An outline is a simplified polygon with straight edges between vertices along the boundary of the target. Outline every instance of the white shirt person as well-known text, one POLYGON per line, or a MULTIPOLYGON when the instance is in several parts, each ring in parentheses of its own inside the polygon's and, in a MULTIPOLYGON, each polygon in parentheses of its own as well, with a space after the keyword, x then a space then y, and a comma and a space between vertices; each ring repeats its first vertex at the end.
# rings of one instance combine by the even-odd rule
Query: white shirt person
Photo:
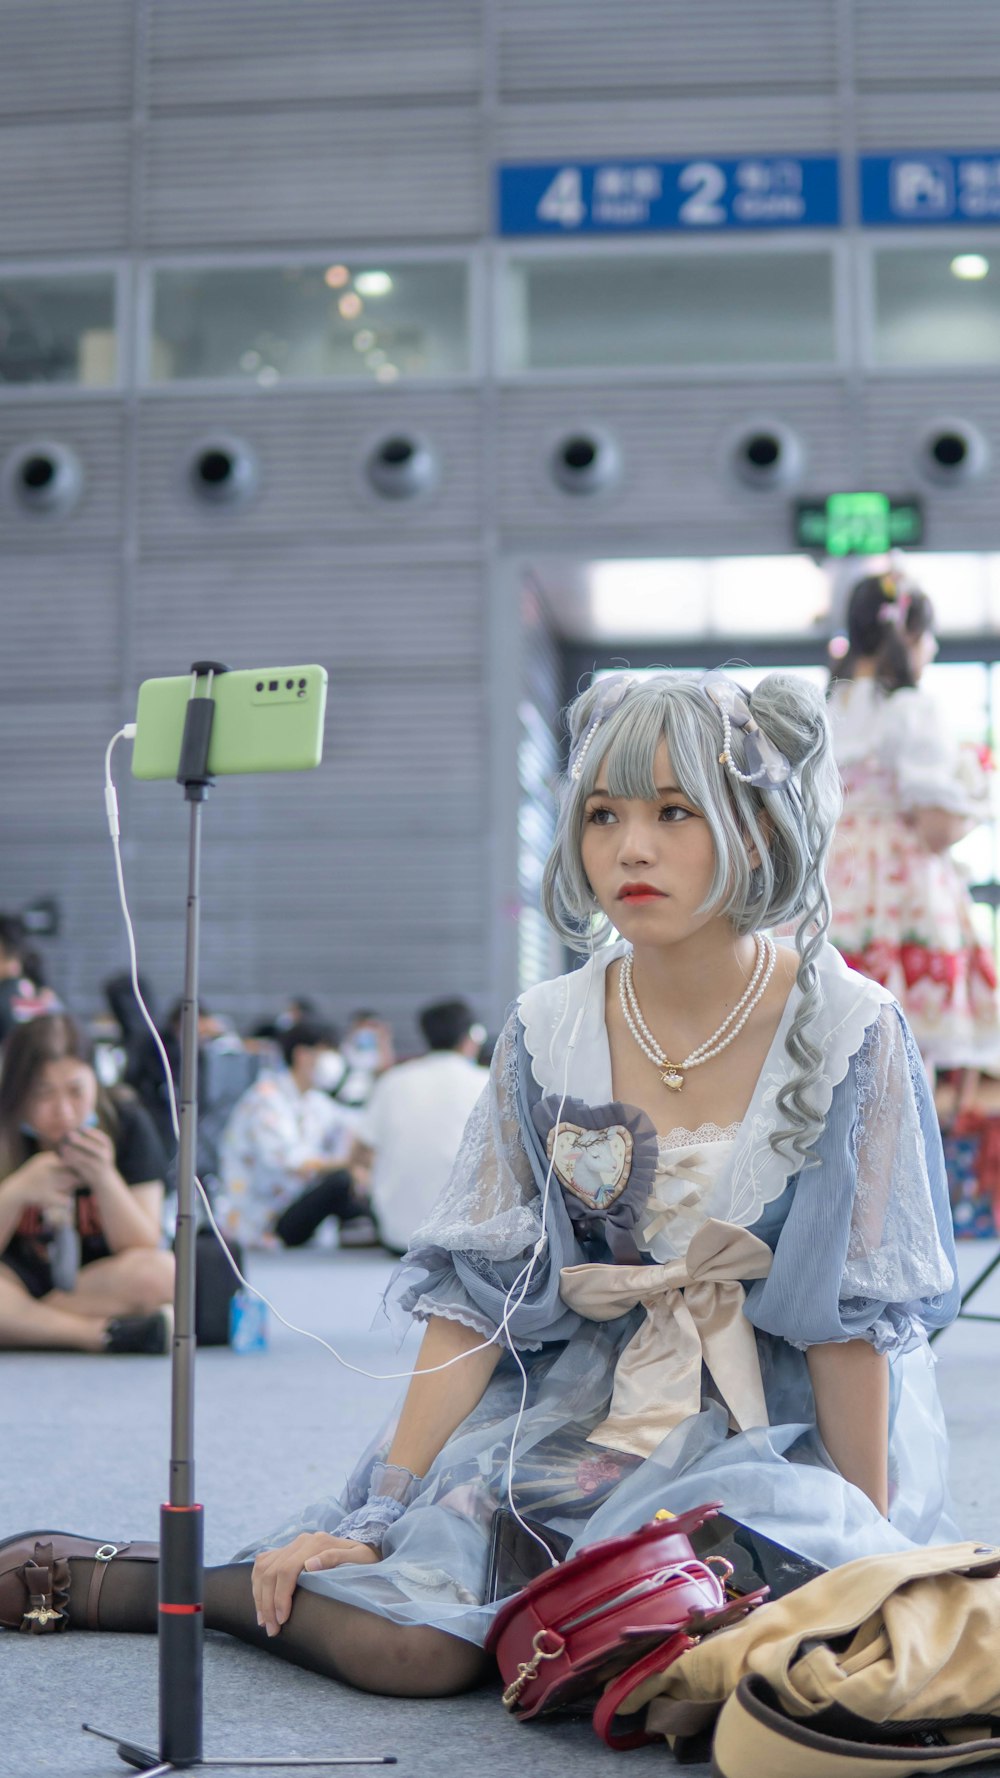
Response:
POLYGON ((449 1178, 470 1113, 488 1081, 488 1071, 477 1064, 482 1033, 465 1001, 441 1002, 425 1008, 418 1018, 430 1046, 430 1053, 387 1070, 379 1079, 357 1125, 358 1158, 371 1161, 370 1198, 384 1245, 399 1252, 405 1251, 415 1228, 427 1217, 449 1178))

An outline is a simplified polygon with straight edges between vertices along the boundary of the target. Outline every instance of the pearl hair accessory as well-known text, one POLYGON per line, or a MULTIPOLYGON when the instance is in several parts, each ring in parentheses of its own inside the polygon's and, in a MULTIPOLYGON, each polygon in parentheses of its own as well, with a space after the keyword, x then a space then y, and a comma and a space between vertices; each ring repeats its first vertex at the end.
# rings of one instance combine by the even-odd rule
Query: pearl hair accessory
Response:
POLYGON ((737 781, 761 788, 779 788, 786 784, 793 774, 790 761, 762 732, 751 711, 748 696, 735 682, 720 674, 710 674, 702 682, 702 689, 719 710, 723 724, 723 747, 718 759, 737 781), (741 770, 736 764, 732 754, 733 726, 741 729, 748 772, 741 770))
POLYGON ((722 1052, 737 1037, 765 992, 775 968, 777 947, 771 938, 755 934, 756 954, 754 971, 743 996, 717 1030, 691 1053, 682 1063, 675 1064, 670 1061, 644 1021, 635 992, 632 973, 634 952, 627 950, 623 959, 619 979, 619 999, 625 1022, 636 1044, 659 1071, 662 1084, 675 1093, 683 1089, 685 1072, 709 1061, 722 1052))
POLYGON ((627 694, 637 682, 632 675, 620 673, 607 676, 601 683, 591 722, 583 739, 574 752, 569 763, 569 777, 575 784, 581 777, 587 755, 593 741, 602 724, 619 706, 627 694))

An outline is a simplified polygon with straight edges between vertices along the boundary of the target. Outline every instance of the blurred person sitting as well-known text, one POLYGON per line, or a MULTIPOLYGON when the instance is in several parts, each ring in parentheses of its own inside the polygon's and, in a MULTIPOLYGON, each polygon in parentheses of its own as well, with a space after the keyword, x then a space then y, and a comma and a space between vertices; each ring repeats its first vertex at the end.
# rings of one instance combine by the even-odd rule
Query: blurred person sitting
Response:
POLYGON ((360 1008, 350 1015, 342 1049, 345 1074, 336 1092, 337 1099, 344 1105, 359 1108, 367 1104, 379 1076, 394 1065, 396 1058, 391 1028, 375 1011, 360 1008))
POLYGON ((130 1096, 102 1088, 95 1073, 90 1043, 73 1018, 56 1012, 15 1027, 7 1042, 0 1084, 0 1347, 65 1349, 114 1353, 165 1353, 169 1345, 174 1278, 174 1256, 161 1248, 164 1157, 152 1123, 130 1096))
POLYGON ((323 1073, 324 1059, 337 1050, 338 1036, 332 1026, 319 1021, 302 1021, 282 1033, 280 1041, 285 1067, 262 1075, 237 1103, 221 1141, 222 1227, 248 1246, 304 1246, 329 1217, 337 1219, 341 1246, 374 1245, 376 1237, 373 1221, 346 1165, 352 1144, 354 1121, 316 1082, 323 1073))
POLYGON ((466 1001, 457 999, 430 1004, 417 1017, 430 1053, 398 1065, 379 1077, 367 1106, 360 1115, 351 1165, 360 1171, 370 1168, 372 1208, 384 1245, 397 1254, 405 1251, 417 1226, 424 1220, 447 1181, 459 1149, 467 1119, 489 1078, 477 1061, 486 1034, 466 1001))
POLYGON ((246 1040, 252 1043, 261 1042, 276 1043, 282 1033, 298 1023, 317 1020, 321 1017, 319 1004, 307 995, 293 995, 288 997, 283 1007, 277 1014, 263 1020, 252 1029, 246 1040))
MULTIPOLYGON (((224 1125, 242 1093, 249 1087, 260 1065, 250 1055, 226 1018, 198 1002, 197 1020, 199 1117, 196 1168, 200 1176, 217 1176, 219 1170, 218 1147, 224 1125)), ((171 1164, 171 1175, 177 1147, 172 1118, 169 1091, 159 1050, 143 1021, 143 1033, 138 1036, 124 1076, 152 1120, 171 1164)), ((169 1064, 176 1094, 180 1089, 182 1000, 177 1000, 170 1008, 162 1025, 156 1021, 169 1064)))
POLYGON ((1000 1070, 1000 1013, 994 957, 978 934, 967 881, 949 850, 979 822, 991 818, 985 771, 970 749, 961 749, 943 721, 935 701, 919 684, 924 670, 937 652, 932 602, 892 573, 864 578, 853 588, 848 605, 848 654, 835 668, 829 703, 834 755, 843 780, 844 804, 827 863, 827 884, 832 905, 831 939, 850 966, 892 990, 904 1010, 932 1079, 936 1068, 970 1070, 1000 1070))
POLYGON ((58 998, 45 983, 41 960, 30 944, 26 928, 18 916, 0 913, 0 1046, 14 1027, 59 1008, 58 998))

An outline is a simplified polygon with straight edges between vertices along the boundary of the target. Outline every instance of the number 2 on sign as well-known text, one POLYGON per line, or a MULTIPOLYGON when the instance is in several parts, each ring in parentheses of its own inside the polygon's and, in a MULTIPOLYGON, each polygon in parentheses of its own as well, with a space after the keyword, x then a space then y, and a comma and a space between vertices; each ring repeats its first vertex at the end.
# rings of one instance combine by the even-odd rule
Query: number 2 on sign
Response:
POLYGON ((725 224, 727 220, 727 211, 720 201, 726 192, 726 174, 717 164, 704 161, 686 165, 679 175, 678 183, 680 190, 693 194, 679 207, 679 219, 683 224, 695 226, 709 226, 725 224))
POLYGON ((542 221, 558 223, 565 227, 577 227, 584 220, 586 209, 582 195, 582 177, 580 169, 570 167, 561 170, 545 191, 537 206, 537 216, 542 221))

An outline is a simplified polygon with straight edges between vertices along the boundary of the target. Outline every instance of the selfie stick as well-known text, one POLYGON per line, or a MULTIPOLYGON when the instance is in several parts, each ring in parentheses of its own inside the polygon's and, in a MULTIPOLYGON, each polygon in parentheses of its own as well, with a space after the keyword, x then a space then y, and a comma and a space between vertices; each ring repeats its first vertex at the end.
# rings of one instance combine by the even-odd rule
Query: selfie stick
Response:
POLYGON ((199 916, 202 807, 214 782, 207 768, 215 706, 211 693, 214 678, 230 669, 218 662, 198 661, 192 665, 192 694, 187 706, 177 777, 190 807, 185 967, 181 1027, 181 1081, 175 1267, 174 1329, 171 1374, 171 1440, 168 1502, 160 1508, 158 1651, 159 1659, 159 1754, 84 1724, 84 1730, 115 1743, 120 1758, 148 1778, 160 1778, 175 1771, 203 1767, 321 1767, 396 1764, 395 1756, 250 1758, 205 1758, 202 1752, 204 1572, 203 1549, 203 1508, 195 1502, 194 1443, 195 1281, 198 1010, 199 916), (205 693, 198 695, 197 682, 206 677, 205 693))

